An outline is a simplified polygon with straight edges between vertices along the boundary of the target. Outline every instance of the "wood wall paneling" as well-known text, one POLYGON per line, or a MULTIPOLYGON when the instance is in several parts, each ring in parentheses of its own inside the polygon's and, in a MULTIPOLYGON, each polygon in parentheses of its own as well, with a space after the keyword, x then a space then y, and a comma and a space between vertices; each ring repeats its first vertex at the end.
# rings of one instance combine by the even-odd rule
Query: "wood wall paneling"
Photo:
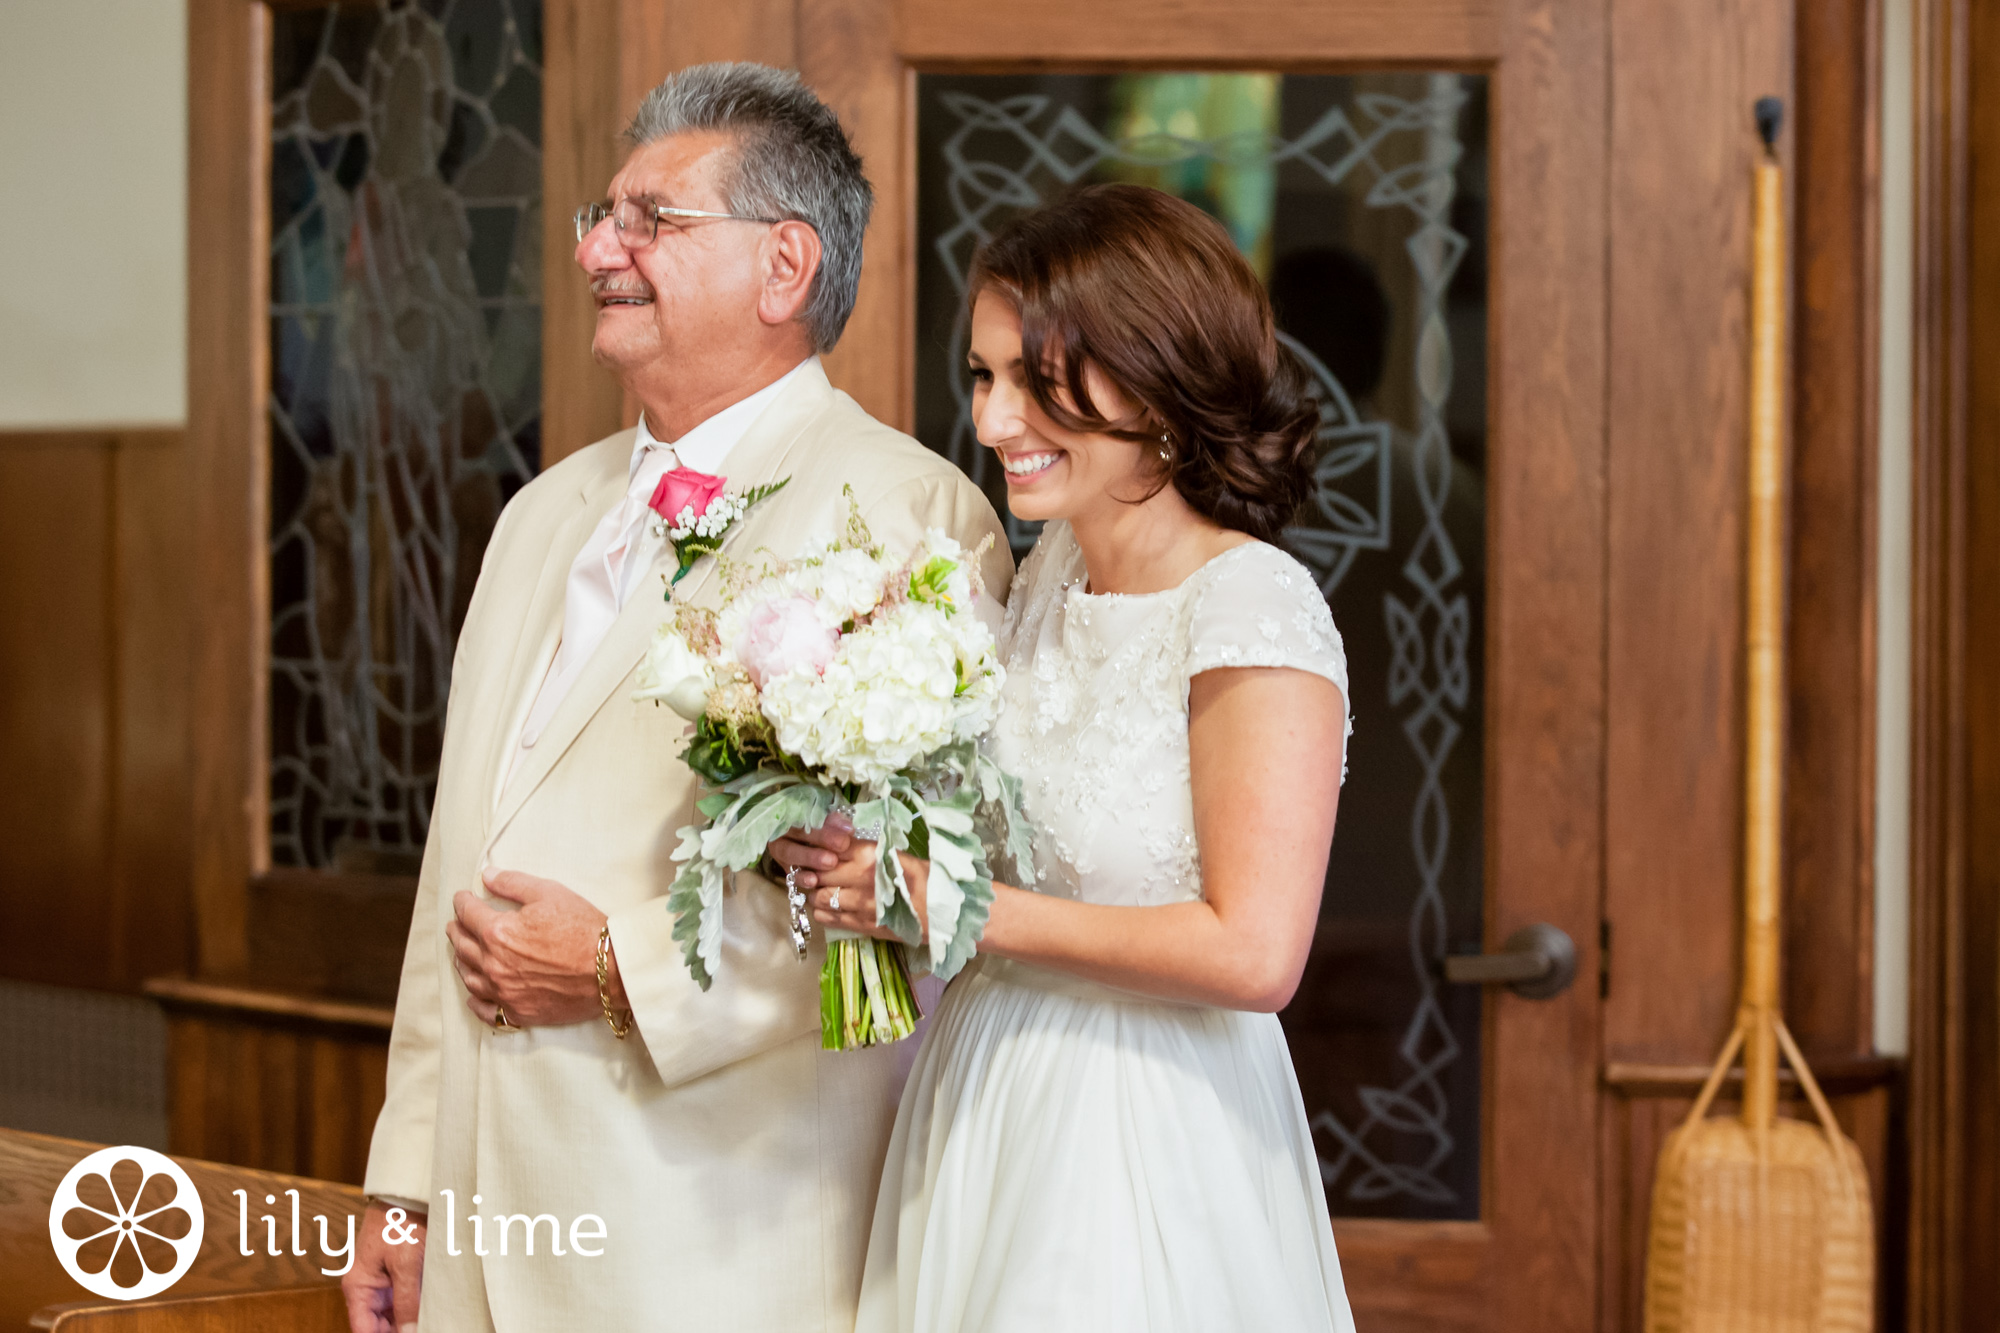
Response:
POLYGON ((195 938, 189 871, 189 709, 190 617, 196 599, 190 583, 192 528, 184 432, 149 434, 121 433, 112 455, 112 509, 115 527, 112 603, 114 709, 116 729, 110 876, 116 915, 110 925, 112 973, 125 988, 162 972, 187 970, 194 962, 195 938))
POLYGON ((385 1006, 315 1000, 225 985, 161 979, 146 988, 167 1010, 169 1046, 168 1114, 171 1152, 180 1155, 355 1184, 362 1182, 375 1121, 385 1097, 388 1037, 394 1011, 385 1006))
POLYGON ((1751 167, 1759 150, 1750 112, 1755 97, 1789 92, 1789 5, 1622 2, 1614 5, 1610 168, 1611 254, 1609 487, 1610 491, 1606 916, 1614 930, 1611 984, 1605 1012, 1606 1060, 1701 1061, 1719 1050, 1736 1005, 1741 810, 1743 507, 1747 429, 1747 325, 1751 167))
POLYGON ((1374 1333, 1468 1333, 1492 1327, 1491 1312, 1481 1299, 1490 1273, 1491 1237, 1483 1224, 1458 1222, 1407 1223, 1360 1219, 1335 1219, 1336 1244, 1357 1328, 1374 1333), (1366 1281, 1356 1283, 1355 1274, 1365 1275, 1366 1281))
POLYGON ((0 605, 7 608, 0 639, 0 794, 17 834, 0 851, 0 975, 102 989, 133 989, 145 976, 191 963, 191 923, 186 865, 188 518, 180 431, 85 429, 0 435, 0 605))
POLYGON ((400 981, 416 893, 415 878, 277 868, 251 880, 247 915, 249 984, 282 992, 366 1003, 393 1004, 400 981))
MULTIPOLYGON (((8 608, 0 651, 0 727, 8 760, 0 769, 0 795, 17 835, 0 840, 0 872, 7 887, 0 899, 0 955, 9 976, 60 983, 74 963, 60 951, 101 931, 108 906, 113 684, 109 616, 112 540, 108 450, 91 443, 15 437, 0 452, 0 599, 8 608)), ((84 985, 102 969, 86 966, 84 985)))
MULTIPOLYGON (((1602 1057, 1606 1062, 1705 1063, 1716 1055, 1737 1004, 1742 790, 1741 702, 1744 454, 1747 431, 1747 310, 1751 170, 1757 148, 1749 109, 1757 96, 1788 91, 1775 6, 1623 3, 1614 4, 1611 84, 1609 477, 1605 915, 1611 940, 1602 1057)), ((1636 1329, 1651 1186, 1659 1138, 1673 1122, 1672 1105, 1620 1106, 1608 1096, 1601 1121, 1600 1328, 1636 1329)))

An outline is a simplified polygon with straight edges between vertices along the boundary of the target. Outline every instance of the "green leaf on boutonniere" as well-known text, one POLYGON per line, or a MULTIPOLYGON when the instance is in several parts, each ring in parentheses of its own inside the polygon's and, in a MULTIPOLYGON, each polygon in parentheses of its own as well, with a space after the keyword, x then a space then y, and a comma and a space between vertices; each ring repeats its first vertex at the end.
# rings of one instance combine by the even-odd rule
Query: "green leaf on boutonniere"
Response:
POLYGON ((719 554, 727 535, 754 506, 783 489, 790 479, 786 478, 752 487, 742 492, 722 495, 715 503, 730 505, 736 512, 719 531, 707 533, 691 533, 683 537, 669 537, 678 563, 676 570, 668 583, 666 597, 671 602, 673 587, 703 558, 719 554))

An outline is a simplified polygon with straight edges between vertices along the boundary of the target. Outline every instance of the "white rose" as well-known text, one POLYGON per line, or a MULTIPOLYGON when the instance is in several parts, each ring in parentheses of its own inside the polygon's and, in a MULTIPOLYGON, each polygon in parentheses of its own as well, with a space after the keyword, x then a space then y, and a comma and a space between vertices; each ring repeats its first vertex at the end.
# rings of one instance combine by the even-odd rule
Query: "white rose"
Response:
POLYGON ((703 715, 715 683, 710 664, 692 649, 683 637, 670 627, 663 626, 657 633, 639 672, 636 699, 664 702, 675 712, 689 721, 698 721, 703 715))

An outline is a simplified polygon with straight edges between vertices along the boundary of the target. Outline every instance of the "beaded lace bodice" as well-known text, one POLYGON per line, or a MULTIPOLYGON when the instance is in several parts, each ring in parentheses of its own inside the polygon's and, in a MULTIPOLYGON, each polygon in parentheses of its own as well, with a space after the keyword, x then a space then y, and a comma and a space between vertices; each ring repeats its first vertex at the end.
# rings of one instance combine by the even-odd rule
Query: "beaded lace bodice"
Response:
POLYGON ((1119 905, 1155 905, 1199 899, 1203 892, 1190 789, 1188 710, 1190 680, 1202 671, 1225 667, 1287 667, 1333 680, 1345 701, 1349 690, 1342 642, 1316 582, 1304 566, 1268 543, 1246 542, 1213 559, 1175 589, 1145 595, 1087 595, 1083 557, 1067 523, 1049 523, 1015 580, 1000 643, 1007 678, 992 746, 999 764, 1022 779, 1035 838, 1039 890, 1072 898, 1119 905))

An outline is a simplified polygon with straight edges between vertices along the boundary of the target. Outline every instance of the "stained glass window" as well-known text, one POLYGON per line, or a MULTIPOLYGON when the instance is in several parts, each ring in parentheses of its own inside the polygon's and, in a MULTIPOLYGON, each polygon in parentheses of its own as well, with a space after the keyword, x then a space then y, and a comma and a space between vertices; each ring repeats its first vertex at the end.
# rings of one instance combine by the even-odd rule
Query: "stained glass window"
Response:
MULTIPOLYGON (((1078 183, 1122 178, 1185 196, 1221 220, 1269 288, 1286 342, 1313 374, 1322 408, 1317 493, 1285 540, 1319 577, 1349 651, 1355 736, 1318 930, 1301 992, 1283 1017, 1335 1214, 1408 1218, 1477 1218, 1480 1144, 1479 992, 1442 984, 1437 960, 1481 944, 1487 131, 1485 79, 1471 74, 1405 72, 1335 76, 1169 72, 1110 75, 926 75, 919 77, 918 436, 981 481, 1004 515, 1005 483, 971 428, 964 279, 973 250, 1008 219, 1078 183)), ((1025 552, 1035 531, 1009 519, 1010 537, 1025 552)))
POLYGON ((541 6, 539 0, 426 0, 422 2, 278 9, 274 15, 271 191, 270 848, 275 865, 413 873, 427 835, 454 644, 498 510, 535 471, 539 459, 541 6))

